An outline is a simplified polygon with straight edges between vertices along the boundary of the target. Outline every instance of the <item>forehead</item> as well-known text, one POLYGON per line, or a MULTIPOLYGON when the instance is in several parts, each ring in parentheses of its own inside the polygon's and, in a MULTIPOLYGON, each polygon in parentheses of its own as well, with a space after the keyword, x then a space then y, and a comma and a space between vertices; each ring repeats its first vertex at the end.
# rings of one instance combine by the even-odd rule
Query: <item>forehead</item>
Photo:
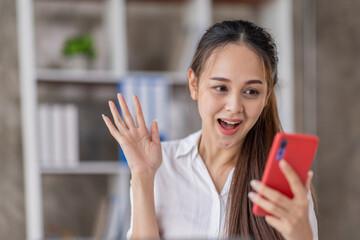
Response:
POLYGON ((221 48, 215 49, 209 58, 205 66, 203 73, 201 77, 207 79, 211 77, 224 77, 234 81, 245 81, 255 79, 261 80, 265 82, 265 71, 263 62, 261 58, 256 54, 254 50, 244 44, 229 44, 221 48))

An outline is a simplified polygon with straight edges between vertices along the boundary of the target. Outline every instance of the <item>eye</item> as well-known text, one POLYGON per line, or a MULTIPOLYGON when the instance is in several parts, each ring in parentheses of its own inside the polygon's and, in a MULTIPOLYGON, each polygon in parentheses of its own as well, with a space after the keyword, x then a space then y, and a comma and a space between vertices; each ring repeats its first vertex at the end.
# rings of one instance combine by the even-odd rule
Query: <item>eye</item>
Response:
POLYGON ((247 89, 249 90, 245 90, 244 93, 245 94, 250 96, 251 97, 257 97, 255 96, 259 95, 259 91, 254 89, 247 89))
POLYGON ((225 86, 218 86, 214 87, 214 89, 220 92, 222 92, 227 91, 227 87, 225 86))

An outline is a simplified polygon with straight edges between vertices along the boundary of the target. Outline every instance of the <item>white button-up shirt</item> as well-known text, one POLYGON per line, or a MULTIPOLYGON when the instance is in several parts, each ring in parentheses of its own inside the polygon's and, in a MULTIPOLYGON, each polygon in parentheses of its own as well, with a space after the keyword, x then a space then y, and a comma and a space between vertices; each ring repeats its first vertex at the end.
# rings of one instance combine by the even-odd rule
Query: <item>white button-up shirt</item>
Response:
MULTIPOLYGON (((228 176, 220 195, 218 193, 206 167, 198 152, 198 142, 202 131, 198 131, 181 140, 162 142, 163 161, 155 176, 154 192, 155 208, 161 238, 170 239, 196 238, 215 239, 224 237, 225 209, 234 169, 234 167, 228 176)), ((314 239, 318 239, 317 222, 313 207, 313 202, 309 191, 310 204, 309 215, 310 221, 314 236, 314 239)), ((128 240, 131 236, 132 232, 133 210, 131 210, 131 219, 130 228, 127 234, 128 240)), ((130 194, 131 206, 133 207, 132 191, 130 187, 130 194)))

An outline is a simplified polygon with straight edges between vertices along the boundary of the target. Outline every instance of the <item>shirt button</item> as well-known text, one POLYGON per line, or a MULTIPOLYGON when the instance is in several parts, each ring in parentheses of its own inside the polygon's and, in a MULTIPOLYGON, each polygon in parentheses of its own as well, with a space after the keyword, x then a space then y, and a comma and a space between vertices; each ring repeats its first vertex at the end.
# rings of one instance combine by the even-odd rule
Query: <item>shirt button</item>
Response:
POLYGON ((218 229, 214 228, 212 231, 212 232, 215 236, 218 232, 218 229))

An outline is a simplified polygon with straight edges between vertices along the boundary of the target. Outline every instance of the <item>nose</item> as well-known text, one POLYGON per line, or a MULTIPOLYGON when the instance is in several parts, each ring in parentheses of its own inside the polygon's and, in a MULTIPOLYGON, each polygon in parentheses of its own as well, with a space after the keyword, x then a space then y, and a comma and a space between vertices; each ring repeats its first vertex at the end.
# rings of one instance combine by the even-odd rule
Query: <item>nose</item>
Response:
POLYGON ((240 113, 244 111, 244 108, 243 103, 239 94, 230 94, 227 99, 226 101, 225 110, 230 112, 233 113, 240 113))

